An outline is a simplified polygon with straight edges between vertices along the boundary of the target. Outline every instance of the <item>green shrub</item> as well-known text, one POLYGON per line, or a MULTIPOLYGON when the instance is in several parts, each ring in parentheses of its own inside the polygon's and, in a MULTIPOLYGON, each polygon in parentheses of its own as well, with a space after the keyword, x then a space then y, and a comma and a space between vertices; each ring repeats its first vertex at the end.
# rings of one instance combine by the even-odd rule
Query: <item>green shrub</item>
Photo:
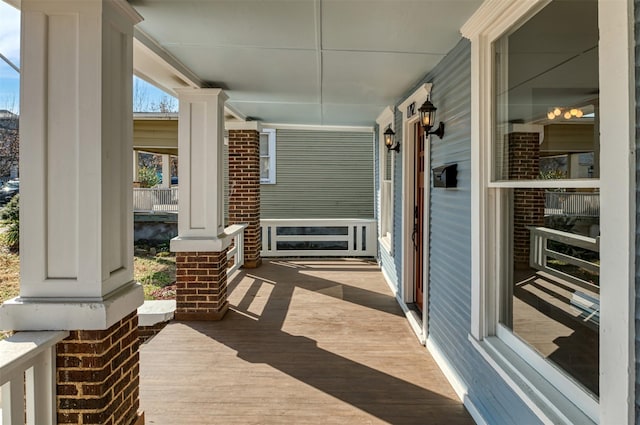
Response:
POLYGON ((151 188, 159 184, 160 180, 155 169, 147 167, 139 168, 138 176, 138 180, 142 188, 151 188))
POLYGON ((20 221, 19 214, 19 195, 15 195, 5 207, 0 215, 0 219, 5 229, 4 233, 2 235, 2 242, 11 252, 18 252, 19 248, 19 225, 20 221))

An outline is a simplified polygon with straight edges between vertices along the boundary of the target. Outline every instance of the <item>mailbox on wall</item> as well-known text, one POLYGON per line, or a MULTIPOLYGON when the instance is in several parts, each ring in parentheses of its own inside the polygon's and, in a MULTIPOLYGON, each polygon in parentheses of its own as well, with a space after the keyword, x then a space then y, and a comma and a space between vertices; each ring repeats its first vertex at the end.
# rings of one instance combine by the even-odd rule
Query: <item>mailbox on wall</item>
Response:
POLYGON ((435 187, 453 188, 457 187, 457 164, 451 164, 447 165, 441 166, 432 169, 434 186, 435 187))

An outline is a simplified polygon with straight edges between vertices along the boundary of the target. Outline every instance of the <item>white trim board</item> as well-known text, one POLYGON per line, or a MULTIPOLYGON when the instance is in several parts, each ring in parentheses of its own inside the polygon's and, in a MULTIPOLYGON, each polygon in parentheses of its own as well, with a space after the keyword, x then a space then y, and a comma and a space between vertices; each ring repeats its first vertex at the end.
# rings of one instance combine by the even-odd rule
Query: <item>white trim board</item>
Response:
POLYGON ((489 425, 468 395, 468 386, 464 380, 453 367, 441 351, 438 345, 432 338, 428 338, 426 342, 426 347, 429 352, 440 369, 449 382, 459 398, 474 420, 479 425, 489 425))
POLYGON ((320 131, 329 131, 352 132, 363 132, 374 133, 374 126, 347 126, 325 125, 310 125, 296 124, 274 123, 263 123, 263 127, 273 128, 277 130, 297 130, 320 131))

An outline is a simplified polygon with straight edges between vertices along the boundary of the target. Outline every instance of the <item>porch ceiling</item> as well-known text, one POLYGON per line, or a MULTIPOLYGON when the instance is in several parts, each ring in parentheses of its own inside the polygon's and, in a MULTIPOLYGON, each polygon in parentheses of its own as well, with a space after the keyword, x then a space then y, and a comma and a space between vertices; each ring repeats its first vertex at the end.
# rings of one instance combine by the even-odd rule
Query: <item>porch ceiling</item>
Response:
MULTIPOLYGON (((184 77, 159 83, 168 90, 185 85, 196 85, 224 88, 229 96, 228 105, 240 115, 274 123, 325 125, 372 125, 383 108, 392 103, 439 62, 460 39, 459 29, 480 4, 482 0, 295 0, 128 0, 145 19, 138 26, 139 30, 156 43, 158 50, 182 64, 191 84, 179 84, 184 77)), ((155 79, 147 61, 140 59, 135 59, 136 72, 148 79, 155 79)))

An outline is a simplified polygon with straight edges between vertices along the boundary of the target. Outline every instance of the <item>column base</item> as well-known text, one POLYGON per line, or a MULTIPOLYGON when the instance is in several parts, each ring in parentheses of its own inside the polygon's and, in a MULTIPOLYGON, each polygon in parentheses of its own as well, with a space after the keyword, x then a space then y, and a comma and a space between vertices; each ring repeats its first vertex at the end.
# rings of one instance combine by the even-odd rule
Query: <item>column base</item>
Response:
POLYGON ((176 320, 191 321, 214 321, 221 320, 228 309, 227 292, 227 249, 220 252, 178 252, 176 256, 176 310, 174 316, 176 320))
POLYGON ((174 318, 179 321, 219 321, 223 319, 229 308, 228 302, 220 310, 213 312, 176 312, 174 318))
POLYGON ((243 267, 244 268, 248 269, 252 269, 260 267, 262 263, 262 258, 258 258, 257 260, 251 260, 249 261, 245 260, 243 267))
POLYGON ((139 364, 137 315, 135 311, 106 330, 82 330, 72 331, 66 339, 57 344, 56 349, 57 423, 73 425, 88 424, 124 424, 137 425, 145 423, 139 409, 139 364))

